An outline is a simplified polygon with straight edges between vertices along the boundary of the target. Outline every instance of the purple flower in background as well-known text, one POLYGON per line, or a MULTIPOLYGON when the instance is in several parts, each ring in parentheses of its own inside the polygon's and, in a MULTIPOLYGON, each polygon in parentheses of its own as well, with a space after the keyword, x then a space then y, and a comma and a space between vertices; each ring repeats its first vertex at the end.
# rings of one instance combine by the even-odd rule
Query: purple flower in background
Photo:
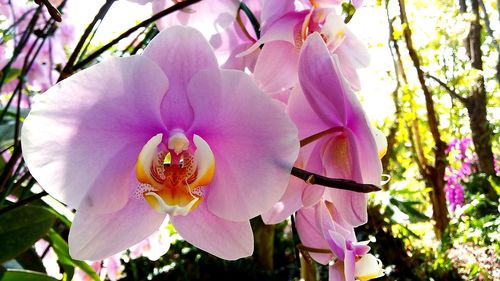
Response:
POLYGON ((468 137, 463 138, 456 138, 451 140, 448 145, 446 152, 454 161, 456 163, 451 163, 446 168, 445 176, 446 184, 445 188, 446 196, 451 211, 455 211, 456 207, 464 205, 464 186, 463 184, 474 171, 477 160, 477 155, 471 152, 470 146, 472 143, 472 139, 468 137))

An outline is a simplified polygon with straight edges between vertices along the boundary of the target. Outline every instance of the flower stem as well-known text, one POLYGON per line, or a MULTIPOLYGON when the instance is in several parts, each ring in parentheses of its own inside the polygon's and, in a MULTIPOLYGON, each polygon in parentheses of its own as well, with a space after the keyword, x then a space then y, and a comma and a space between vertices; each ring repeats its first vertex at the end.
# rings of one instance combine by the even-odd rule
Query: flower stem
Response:
POLYGON ((368 193, 381 190, 378 186, 371 184, 366 184, 358 183, 352 180, 335 178, 330 178, 319 175, 296 167, 293 167, 291 171, 292 175, 303 180, 309 184, 315 184, 337 189, 348 190, 361 193, 368 193))

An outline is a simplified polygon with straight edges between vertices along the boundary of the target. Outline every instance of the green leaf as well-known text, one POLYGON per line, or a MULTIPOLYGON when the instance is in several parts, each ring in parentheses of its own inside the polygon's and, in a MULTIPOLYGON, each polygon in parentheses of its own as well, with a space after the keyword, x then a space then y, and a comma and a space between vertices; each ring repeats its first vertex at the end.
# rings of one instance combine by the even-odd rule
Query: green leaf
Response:
POLYGON ((19 280, 26 281, 58 281, 58 280, 45 274, 37 272, 31 271, 12 269, 8 269, 3 275, 0 281, 21 281, 19 280))
MULTIPOLYGON (((67 267, 72 267, 70 268, 79 267, 83 271, 89 275, 93 280, 100 281, 99 276, 95 272, 90 265, 83 261, 75 260, 70 257, 68 245, 64 239, 56 232, 51 228, 48 234, 48 238, 49 238, 54 251, 58 257, 58 261, 63 267, 65 271, 69 274, 70 272, 66 271, 67 267)), ((69 276, 69 280, 73 276, 69 276)))
POLYGON ((14 142, 13 137, 14 139, 15 121, 12 121, 12 120, 0 125, 0 147, 7 147, 13 143, 14 142))
POLYGON ((23 206, 0 215, 0 264, 14 258, 28 249, 38 240, 44 236, 49 230, 55 219, 54 215, 45 208, 37 206, 23 206))
POLYGON ((347 24, 352 18, 354 15, 356 11, 356 9, 352 3, 348 2, 344 2, 343 4, 342 2, 342 15, 343 13, 345 17, 344 22, 345 23, 347 24))
POLYGON ((401 201, 394 198, 390 199, 391 204, 395 205, 396 207, 409 216, 410 222, 414 223, 417 222, 423 222, 428 221, 431 219, 419 211, 415 208, 412 206, 416 204, 415 203, 414 201, 401 201))
MULTIPOLYGON (((3 83, 6 84, 11 81, 15 78, 19 76, 21 73, 21 69, 15 68, 10 68, 6 75, 5 79, 3 83)), ((2 79, 2 73, 0 70, 0 79, 2 79)))

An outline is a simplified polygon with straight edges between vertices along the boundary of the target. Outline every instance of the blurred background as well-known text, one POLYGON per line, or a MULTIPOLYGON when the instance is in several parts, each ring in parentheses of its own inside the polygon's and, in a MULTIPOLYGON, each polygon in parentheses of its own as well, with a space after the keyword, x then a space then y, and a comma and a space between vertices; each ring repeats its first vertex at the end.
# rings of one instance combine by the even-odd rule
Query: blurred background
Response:
MULTIPOLYGON (((354 14, 348 26, 370 48, 371 64, 360 71, 362 89, 359 93, 365 110, 373 125, 383 131, 387 138, 388 150, 382 161, 387 180, 380 191, 370 195, 368 224, 356 229, 359 240, 369 240, 372 251, 383 263, 387 275, 376 280, 500 280, 499 156, 500 104, 500 1, 488 0, 367 0, 354 14)), ((297 239, 290 220, 277 225, 264 225, 259 217, 252 221, 255 237, 255 254, 251 257, 231 262, 218 259, 184 242, 168 224, 147 240, 124 252, 103 261, 89 262, 72 260, 68 253, 67 237, 73 212, 43 192, 24 165, 19 142, 20 125, 29 111, 32 98, 66 76, 111 56, 126 56, 139 53, 159 31, 154 23, 140 28, 115 44, 106 45, 125 31, 151 16, 151 4, 141 5, 125 1, 71 0, 51 2, 62 12, 62 23, 56 22, 43 6, 25 0, 0 0, 0 280, 235 280, 327 280, 328 268, 298 258, 297 239), (80 42, 79 52, 73 52, 80 42)))

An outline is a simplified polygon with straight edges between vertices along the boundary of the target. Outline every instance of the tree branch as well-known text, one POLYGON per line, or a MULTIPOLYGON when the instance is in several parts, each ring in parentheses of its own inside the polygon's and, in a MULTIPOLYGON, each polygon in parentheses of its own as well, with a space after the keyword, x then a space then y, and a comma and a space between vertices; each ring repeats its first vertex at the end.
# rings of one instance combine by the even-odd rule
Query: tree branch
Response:
POLYGON ((426 73, 425 76, 435 81, 449 93, 452 97, 457 99, 461 101, 464 105, 467 103, 467 99, 461 96, 454 90, 449 87, 448 86, 447 84, 438 78, 428 73, 426 73))
POLYGON ((85 30, 67 62, 65 66, 61 72, 58 82, 70 76, 73 70, 73 66, 88 37, 94 28, 95 25, 101 20, 102 20, 116 0, 107 0, 103 6, 100 9, 92 21, 85 30))
POLYGON ((48 195, 48 193, 44 191, 40 192, 42 193, 35 194, 31 196, 24 199, 20 200, 13 204, 0 209, 0 215, 22 206, 48 195))
POLYGON ((58 9, 48 0, 34 0, 35 3, 39 5, 43 5, 47 8, 48 12, 52 18, 53 19, 58 22, 61 22, 62 20, 62 16, 58 9))

